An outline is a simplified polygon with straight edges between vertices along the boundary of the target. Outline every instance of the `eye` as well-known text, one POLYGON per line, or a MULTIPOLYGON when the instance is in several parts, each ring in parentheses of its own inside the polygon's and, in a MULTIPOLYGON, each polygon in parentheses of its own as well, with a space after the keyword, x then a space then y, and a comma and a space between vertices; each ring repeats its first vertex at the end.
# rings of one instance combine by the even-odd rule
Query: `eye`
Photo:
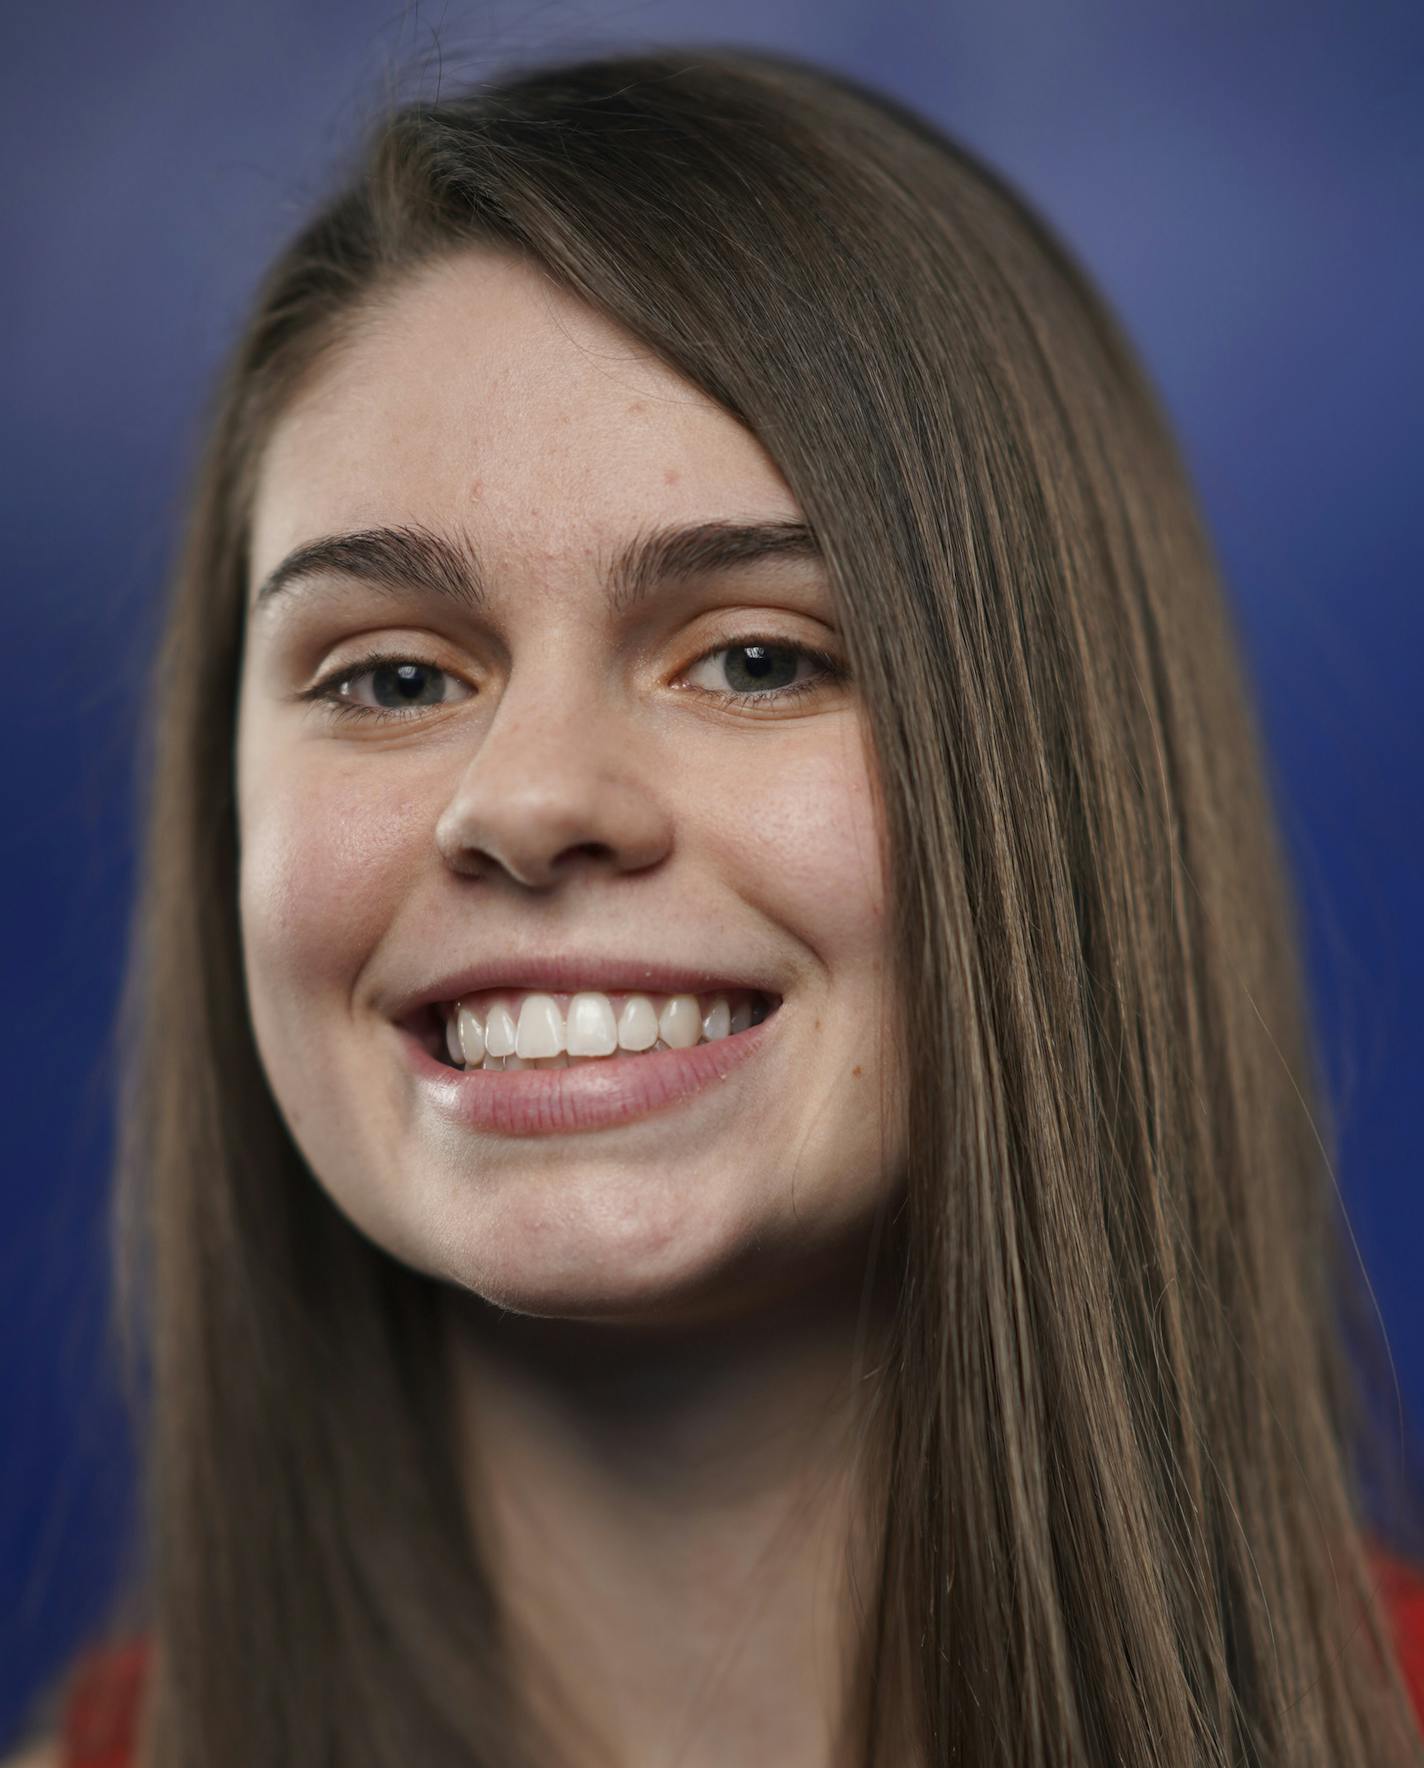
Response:
POLYGON ((725 703, 745 706, 784 701, 815 693, 848 676, 848 668, 830 653, 793 641, 757 634, 746 634, 729 640, 704 653, 692 667, 694 671, 725 655, 728 661, 711 665, 711 673, 732 684, 725 687, 716 682, 698 689, 725 703), (812 666, 809 677, 797 680, 797 671, 804 663, 812 666))
POLYGON ((395 653, 371 652, 353 661, 345 663, 298 695, 301 700, 317 703, 334 718, 373 718, 379 721, 406 719, 451 702, 441 686, 456 679, 449 672, 431 661, 395 653), (368 677, 377 705, 371 706, 350 697, 346 690, 354 683, 368 677))
MULTIPOLYGON (((688 673, 709 667, 731 685, 693 683, 695 690, 727 705, 760 706, 798 699, 846 678, 849 670, 831 653, 792 641, 748 633, 707 650, 694 663, 688 673), (810 667, 810 675, 797 679, 802 666, 810 667), (726 664, 711 664, 725 654, 726 664)), ((399 653, 372 652, 340 666, 297 696, 300 700, 317 704, 334 719, 367 719, 383 722, 401 721, 453 702, 444 687, 456 679, 451 672, 428 660, 399 653), (368 679, 375 706, 353 697, 352 685, 368 679)))

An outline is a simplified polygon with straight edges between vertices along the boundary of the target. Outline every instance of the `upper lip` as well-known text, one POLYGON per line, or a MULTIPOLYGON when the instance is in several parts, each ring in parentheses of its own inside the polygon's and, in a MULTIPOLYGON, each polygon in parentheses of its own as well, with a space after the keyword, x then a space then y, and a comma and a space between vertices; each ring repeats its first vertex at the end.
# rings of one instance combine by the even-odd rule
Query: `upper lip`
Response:
POLYGON ((735 976, 726 970, 603 955, 563 953, 517 958, 499 955, 440 976, 397 999, 390 1017, 400 1021, 431 1005, 452 1002, 484 989, 503 988, 512 992, 539 989, 555 992, 570 992, 582 989, 615 992, 681 993, 698 994, 735 989, 756 989, 779 1000, 779 993, 762 980, 744 973, 735 976))

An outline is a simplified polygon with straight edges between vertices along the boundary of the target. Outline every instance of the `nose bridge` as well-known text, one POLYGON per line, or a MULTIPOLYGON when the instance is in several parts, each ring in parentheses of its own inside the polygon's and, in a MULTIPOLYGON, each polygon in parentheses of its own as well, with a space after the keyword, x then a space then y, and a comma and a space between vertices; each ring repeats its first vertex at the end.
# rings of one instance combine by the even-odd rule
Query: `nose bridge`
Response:
POLYGON ((537 765, 544 748, 555 761, 567 746, 569 729, 582 729, 590 752, 599 738, 610 735, 610 721, 617 716, 595 635, 573 625, 544 624, 516 652, 496 705, 489 715, 466 772, 477 770, 481 757, 498 751, 502 762, 529 760, 537 765))
POLYGON ((486 873, 498 867, 527 886, 548 886, 576 865, 591 860, 623 871, 654 863, 670 840, 667 812, 616 696, 612 695, 588 634, 571 627, 546 631, 516 657, 493 710, 481 726, 437 824, 437 841, 445 858, 457 871, 486 873))

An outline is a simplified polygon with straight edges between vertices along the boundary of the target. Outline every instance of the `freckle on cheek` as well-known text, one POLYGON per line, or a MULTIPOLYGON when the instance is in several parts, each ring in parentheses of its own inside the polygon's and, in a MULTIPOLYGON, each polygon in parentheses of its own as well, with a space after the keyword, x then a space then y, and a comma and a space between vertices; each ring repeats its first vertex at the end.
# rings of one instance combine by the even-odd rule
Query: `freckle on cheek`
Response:
POLYGON ((862 1074, 862 1070, 860 1065, 855 1065, 852 1069, 852 1077, 859 1078, 862 1074))

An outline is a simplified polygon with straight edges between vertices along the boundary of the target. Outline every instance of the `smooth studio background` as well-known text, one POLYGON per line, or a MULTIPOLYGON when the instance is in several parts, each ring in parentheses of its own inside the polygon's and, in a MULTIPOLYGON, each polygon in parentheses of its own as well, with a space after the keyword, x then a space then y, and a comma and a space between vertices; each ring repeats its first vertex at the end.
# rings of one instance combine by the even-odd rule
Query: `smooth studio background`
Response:
POLYGON ((1307 920, 1311 977, 1344 1139, 1339 1177, 1393 1346, 1404 1408, 1424 1415, 1424 1316, 1418 1303, 1424 1233, 1420 897, 1424 618, 1418 512, 1424 93, 1424 7, 1342 0, 1243 6, 1203 0, 722 0, 713 18, 694 0, 594 6, 381 0, 72 0, 62 8, 8 0, 0 6, 0 243, 3 247, 0 509, 6 654, 0 853, 6 920, 5 1189, 0 1283, 0 1747, 11 1737, 26 1696, 79 1640, 114 1574, 128 1491, 129 1449, 100 1358, 108 1285, 102 1230, 111 1122, 99 1058, 115 997, 132 869, 128 769, 134 659, 144 654, 209 377, 266 259, 322 190, 329 169, 397 75, 444 50, 449 82, 503 57, 642 42, 736 41, 785 47, 857 73, 926 111, 1007 173, 1073 244, 1123 318, 1163 393, 1192 467, 1245 637, 1307 920))

